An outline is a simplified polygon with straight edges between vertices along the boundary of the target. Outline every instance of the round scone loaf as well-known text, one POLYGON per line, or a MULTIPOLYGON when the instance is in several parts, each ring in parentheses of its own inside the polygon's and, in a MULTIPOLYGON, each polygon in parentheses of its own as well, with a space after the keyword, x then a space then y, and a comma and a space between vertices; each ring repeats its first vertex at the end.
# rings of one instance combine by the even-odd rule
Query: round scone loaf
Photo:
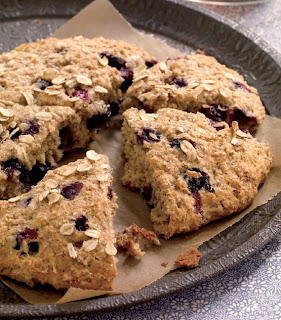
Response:
POLYGON ((143 110, 132 108, 124 112, 124 121, 122 129, 123 139, 123 149, 126 161, 125 166, 125 174, 122 179, 123 184, 129 188, 136 190, 140 190, 143 196, 153 208, 151 212, 151 218, 156 234, 167 239, 178 233, 186 233, 197 229, 210 222, 240 211, 250 205, 258 191, 258 187, 262 184, 268 174, 273 163, 273 155, 270 151, 268 145, 253 138, 250 133, 245 133, 238 128, 237 122, 233 122, 231 128, 224 122, 224 129, 216 130, 211 124, 209 119, 199 112, 195 114, 169 108, 161 109, 154 114, 147 113, 143 110))
POLYGON ((157 64, 148 70, 144 69, 140 72, 135 74, 133 85, 127 90, 127 97, 122 105, 123 110, 132 107, 142 108, 149 112, 154 112, 161 108, 173 108, 191 112, 202 112, 213 121, 214 126, 219 126, 219 122, 224 121, 231 125, 232 121, 237 121, 241 129, 255 130, 261 123, 265 115, 265 109, 255 88, 249 86, 241 75, 221 64, 213 57, 199 54, 195 54, 173 59, 168 59, 157 64))
POLYGON ((112 178, 108 158, 89 150, 86 158, 69 164, 48 172, 42 181, 29 192, 6 201, 0 201, 0 274, 26 283, 31 286, 35 284, 48 284, 57 289, 66 289, 70 287, 99 290, 113 290, 113 280, 117 275, 115 254, 118 252, 114 246, 114 234, 112 221, 116 208, 116 196, 112 189, 112 178))

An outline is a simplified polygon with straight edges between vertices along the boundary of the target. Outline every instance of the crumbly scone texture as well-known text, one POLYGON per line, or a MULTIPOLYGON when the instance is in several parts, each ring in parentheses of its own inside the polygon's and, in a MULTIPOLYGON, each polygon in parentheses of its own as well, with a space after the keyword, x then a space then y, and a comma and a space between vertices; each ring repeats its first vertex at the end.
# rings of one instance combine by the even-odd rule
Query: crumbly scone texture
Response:
POLYGON ((85 147, 89 140, 88 132, 87 128, 81 125, 81 119, 72 108, 59 106, 54 107, 26 106, 10 103, 4 104, 0 102, 0 117, 1 121, 0 128, 0 199, 7 199, 15 196, 27 191, 43 177, 44 170, 51 166, 55 166, 57 161, 61 159, 64 151, 85 147))
POLYGON ((145 255, 145 251, 141 250, 139 243, 140 240, 144 240, 149 243, 160 246, 161 244, 158 238, 155 233, 144 228, 141 228, 135 224, 132 224, 132 225, 125 229, 123 233, 119 233, 116 238, 116 240, 117 246, 125 250, 126 251, 126 255, 137 257, 145 255))
POLYGON ((178 255, 177 259, 175 261, 176 266, 180 268, 186 267, 184 268, 194 268, 198 266, 201 255, 200 251, 197 249, 193 247, 190 247, 187 251, 186 253, 178 255))
POLYGON ((93 151, 89 151, 86 158, 77 161, 48 172, 42 181, 28 193, 5 201, 0 201, 0 230, 0 274, 5 275, 32 286, 36 284, 48 284, 57 289, 65 289, 72 287, 85 289, 108 290, 113 290, 113 280, 117 274, 115 256, 117 251, 114 245, 114 234, 112 221, 116 208, 116 196, 111 188, 112 178, 108 158, 93 151))
POLYGON ((140 66, 146 67, 146 63, 154 60, 148 53, 132 44, 100 38, 89 39, 81 37, 62 39, 49 38, 32 43, 23 44, 15 50, 0 55, 0 99, 14 102, 25 105, 33 104, 40 105, 64 105, 73 108, 84 120, 99 115, 104 115, 105 119, 96 118, 92 119, 92 125, 108 118, 117 111, 122 96, 132 82, 134 69, 140 66))
POLYGON ((125 174, 122 179, 123 184, 130 188, 140 190, 143 196, 153 207, 151 211, 151 218, 156 234, 167 239, 178 233, 185 233, 195 230, 208 223, 239 211, 250 205, 258 191, 258 187, 262 184, 268 174, 273 163, 273 156, 267 144, 258 141, 249 134, 242 131, 238 128, 237 122, 233 122, 231 129, 225 122, 223 129, 217 131, 211 124, 209 119, 200 113, 193 114, 169 108, 161 109, 155 114, 149 114, 142 110, 133 108, 124 112, 124 120, 122 129, 123 139, 123 150, 125 158, 125 174))
POLYGON ((127 91, 127 97, 121 106, 123 110, 132 107, 142 108, 150 112, 154 112, 161 108, 173 108, 191 112, 195 112, 200 111, 215 122, 226 121, 230 126, 232 121, 238 121, 239 125, 241 129, 255 130, 261 123, 265 115, 265 109, 255 88, 248 85, 242 76, 235 71, 219 63, 214 57, 198 54, 195 54, 173 59, 168 59, 157 64, 148 70, 144 69, 139 73, 135 73, 133 84, 127 91))

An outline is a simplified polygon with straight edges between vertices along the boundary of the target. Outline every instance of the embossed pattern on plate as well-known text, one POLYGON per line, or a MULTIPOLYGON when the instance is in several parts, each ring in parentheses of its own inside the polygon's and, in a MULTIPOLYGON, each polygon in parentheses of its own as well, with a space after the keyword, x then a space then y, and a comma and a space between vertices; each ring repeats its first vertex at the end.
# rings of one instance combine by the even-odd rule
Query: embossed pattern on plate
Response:
MULTIPOLYGON (((249 83, 257 87, 270 114, 281 118, 281 111, 279 104, 281 97, 281 56, 261 39, 229 20, 202 7, 179 0, 110 0, 116 7, 133 25, 146 32, 154 34, 180 49, 190 53, 191 48, 203 48, 215 56, 222 62, 244 74, 249 83)), ((0 284, 0 318, 5 317, 15 318, 81 314, 86 313, 112 309, 139 303, 167 295, 199 283, 238 263, 255 252, 279 232, 281 228, 281 193, 272 200, 249 214, 236 224, 206 243, 201 247, 202 257, 199 268, 190 271, 179 270, 172 272, 145 288, 130 294, 92 299, 70 303, 66 305, 44 305, 34 306, 26 303, 4 285, 0 284)), ((53 0, 11 0, 0 2, 0 51, 7 51, 24 42, 34 41, 38 38, 46 37, 53 31, 90 2, 89 0, 71 0, 60 2, 53 0)))

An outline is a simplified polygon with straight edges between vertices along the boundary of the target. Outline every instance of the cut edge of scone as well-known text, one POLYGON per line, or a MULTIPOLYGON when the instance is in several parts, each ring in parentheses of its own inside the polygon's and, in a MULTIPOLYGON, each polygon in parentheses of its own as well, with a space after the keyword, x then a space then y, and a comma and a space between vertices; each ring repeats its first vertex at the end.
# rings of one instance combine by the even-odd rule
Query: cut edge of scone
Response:
POLYGON ((134 190, 139 190, 146 201, 152 206, 151 217, 156 234, 167 239, 175 234, 191 232, 210 222, 243 210, 251 204, 260 186, 266 178, 273 163, 273 156, 267 144, 258 141, 249 134, 242 131, 238 128, 238 123, 234 121, 231 129, 225 122, 223 128, 214 128, 208 119, 201 113, 194 114, 168 108, 159 110, 156 114, 150 114, 142 110, 132 108, 125 112, 122 130, 123 138, 123 150, 125 158, 125 173, 121 181, 127 187, 134 190))
POLYGON ((59 290, 71 287, 98 290, 113 290, 113 280, 117 274, 115 254, 118 252, 114 246, 113 216, 117 207, 116 202, 116 196, 112 188, 112 181, 111 170, 107 156, 98 154, 93 151, 88 151, 85 158, 48 172, 42 181, 29 192, 6 201, 0 201, 1 214, 0 225, 1 230, 0 239, 0 274, 4 275, 32 286, 36 284, 48 284, 59 290))

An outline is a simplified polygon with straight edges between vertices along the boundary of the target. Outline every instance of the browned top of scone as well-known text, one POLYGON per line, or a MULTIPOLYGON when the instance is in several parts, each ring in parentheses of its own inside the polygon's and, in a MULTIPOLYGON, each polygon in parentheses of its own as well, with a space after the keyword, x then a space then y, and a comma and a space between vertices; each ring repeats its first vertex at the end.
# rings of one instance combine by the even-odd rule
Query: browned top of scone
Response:
POLYGON ((71 287, 87 289, 112 290, 112 280, 116 276, 114 238, 112 223, 112 217, 116 208, 116 197, 111 188, 112 177, 107 157, 90 151, 85 158, 48 172, 42 181, 29 192, 20 196, 4 201, 0 201, 1 214, 0 225, 0 273, 31 285, 35 283, 49 284, 58 289, 64 289, 71 287))
POLYGON ((0 99, 16 102, 25 105, 35 104, 40 105, 65 105, 73 108, 80 113, 89 113, 85 115, 102 114, 117 111, 108 108, 110 103, 116 103, 113 107, 117 109, 123 94, 131 84, 135 68, 139 66, 145 66, 154 60, 148 53, 132 44, 119 41, 105 39, 101 38, 89 39, 81 37, 62 39, 49 38, 32 43, 23 44, 15 50, 0 55, 0 99))
POLYGON ((127 93, 127 98, 123 103, 123 109, 134 106, 151 112, 163 108, 173 108, 191 112, 202 111, 214 121, 226 121, 229 125, 233 121, 238 121, 241 127, 248 129, 253 130, 264 120, 265 110, 259 97, 256 89, 248 85, 242 76, 235 71, 219 63, 214 57, 196 54, 172 59, 168 59, 157 64, 148 70, 143 69, 140 73, 135 73, 133 84, 129 89, 127 93))

